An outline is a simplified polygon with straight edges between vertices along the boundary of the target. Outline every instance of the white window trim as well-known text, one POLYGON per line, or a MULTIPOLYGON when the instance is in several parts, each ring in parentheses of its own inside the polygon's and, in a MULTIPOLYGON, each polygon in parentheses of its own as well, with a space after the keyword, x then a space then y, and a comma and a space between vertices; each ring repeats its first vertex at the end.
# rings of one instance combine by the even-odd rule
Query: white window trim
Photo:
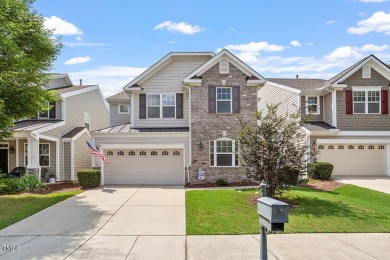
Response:
POLYGON ((364 86, 355 86, 353 87, 352 88, 352 92, 353 114, 362 115, 367 115, 365 114, 372 115, 370 114, 374 115, 381 114, 381 91, 382 87, 380 86, 368 86, 370 87, 364 86), (379 93, 379 113, 368 113, 368 91, 378 91, 379 93), (355 103, 354 98, 354 92, 357 91, 364 91, 365 93, 365 113, 355 113, 354 110, 355 103))
POLYGON ((126 104, 118 104, 118 114, 130 114, 130 105, 126 104), (128 111, 129 112, 121 112, 121 106, 126 106, 128 111))
POLYGON ((231 114, 232 112, 233 96, 233 92, 232 87, 216 87, 216 94, 215 92, 216 98, 216 113, 223 114, 231 114), (218 112, 218 101, 222 101, 221 102, 225 101, 225 102, 229 100, 218 100, 218 89, 224 89, 222 88, 230 89, 230 112, 218 112))
POLYGON ((220 139, 210 140, 209 143, 209 163, 210 167, 227 168, 236 168, 240 166, 240 162, 238 160, 238 165, 235 165, 236 149, 236 142, 238 146, 238 142, 232 139, 228 138, 218 138, 220 139), (217 146, 216 143, 218 141, 232 141, 232 153, 218 153, 219 154, 232 154, 232 166, 217 166, 217 146), (214 163, 212 166, 211 161, 211 154, 214 154, 214 163), (214 142, 214 149, 215 150, 211 151, 210 146, 211 148, 211 142, 214 142))
MULTIPOLYGON (((28 158, 28 143, 24 143, 24 164, 26 168, 27 166, 28 161, 27 156, 28 158), (27 161, 26 160, 27 158, 27 161)), ((49 158, 49 164, 48 166, 44 165, 40 165, 40 166, 45 167, 50 167, 51 163, 50 157, 51 157, 50 147, 50 143, 39 143, 38 146, 38 153, 39 151, 39 146, 45 144, 49 145, 49 148, 48 149, 49 153, 47 155, 49 158)), ((42 154, 38 154, 38 157, 42 156, 40 155, 42 154)), ((38 161, 39 163, 39 158, 38 161)), ((44 155, 46 156, 46 154, 44 155)))
POLYGON ((306 108, 306 114, 309 114, 309 111, 308 106, 309 108, 308 99, 310 97, 316 97, 317 99, 317 111, 314 113, 311 114, 316 115, 320 115, 321 111, 321 107, 320 96, 312 95, 307 95, 305 96, 306 108))
POLYGON ((49 119, 50 117, 50 108, 49 110, 50 103, 46 101, 47 105, 47 117, 40 117, 40 112, 37 113, 37 118, 40 119, 49 119))
POLYGON ((150 93, 146 95, 146 110, 147 118, 154 119, 175 119, 176 117, 176 101, 176 93, 159 93, 161 94, 155 93, 150 93), (159 104, 160 110, 160 117, 158 118, 150 118, 148 114, 148 108, 151 107, 158 107, 157 105, 151 106, 148 105, 148 96, 151 95, 159 95, 160 97, 160 106, 159 104), (175 104, 173 105, 163 105, 162 98, 163 95, 172 95, 174 96, 175 104), (174 113, 174 117, 170 117, 166 118, 163 117, 163 107, 174 107, 175 111, 174 113))

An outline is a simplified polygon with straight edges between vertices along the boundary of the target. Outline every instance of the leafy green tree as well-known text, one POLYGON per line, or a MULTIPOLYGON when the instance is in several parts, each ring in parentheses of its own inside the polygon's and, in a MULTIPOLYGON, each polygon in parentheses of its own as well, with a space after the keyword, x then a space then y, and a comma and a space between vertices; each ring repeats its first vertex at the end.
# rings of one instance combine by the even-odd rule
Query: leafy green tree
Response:
POLYGON ((259 181, 265 180, 267 184, 267 196, 273 197, 277 194, 281 193, 292 185, 296 184, 300 174, 304 173, 306 166, 306 137, 299 121, 299 114, 288 114, 282 115, 278 114, 278 105, 267 105, 267 113, 263 116, 262 112, 258 112, 256 116, 259 124, 255 126, 247 126, 242 129, 239 139, 240 145, 240 159, 247 177, 259 181))
POLYGON ((36 12, 32 5, 34 0, 0 0, 0 140, 11 136, 12 134, 8 129, 12 126, 14 121, 28 117, 36 116, 38 111, 47 108, 47 101, 55 101, 55 94, 45 90, 41 87, 47 84, 49 77, 46 72, 50 70, 54 61, 59 53, 62 46, 58 39, 53 37, 53 32, 44 28, 44 18, 36 12))

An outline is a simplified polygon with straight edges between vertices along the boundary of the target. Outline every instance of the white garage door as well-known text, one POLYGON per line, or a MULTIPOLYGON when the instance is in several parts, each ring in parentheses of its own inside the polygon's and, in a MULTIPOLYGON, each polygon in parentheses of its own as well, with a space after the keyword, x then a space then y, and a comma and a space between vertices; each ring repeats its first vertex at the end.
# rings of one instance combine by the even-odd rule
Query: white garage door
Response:
POLYGON ((105 165, 104 178, 105 184, 136 184, 159 185, 184 185, 184 173, 183 150, 177 150, 169 149, 165 150, 159 149, 152 150, 147 149, 145 150, 105 150, 106 157, 109 163, 105 165))
POLYGON ((387 171, 386 145, 382 145, 374 144, 370 145, 364 144, 320 144, 318 147, 318 155, 319 161, 332 163, 334 167, 333 175, 371 175, 373 176, 386 175, 387 171))

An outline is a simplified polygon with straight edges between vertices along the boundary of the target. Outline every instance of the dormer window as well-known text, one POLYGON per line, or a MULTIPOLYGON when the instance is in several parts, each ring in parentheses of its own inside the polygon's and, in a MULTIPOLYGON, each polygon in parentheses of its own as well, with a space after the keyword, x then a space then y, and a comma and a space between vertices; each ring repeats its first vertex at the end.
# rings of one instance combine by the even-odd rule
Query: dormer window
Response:
POLYGON ((364 66, 363 65, 362 72, 362 78, 371 78, 371 66, 366 66, 368 65, 364 66))
POLYGON ((219 62, 219 73, 222 74, 229 74, 229 62, 225 60, 223 60, 219 62))
POLYGON ((307 105, 306 110, 306 114, 312 114, 316 115, 320 114, 320 100, 319 96, 306 96, 306 101, 307 105))
POLYGON ((130 112, 130 106, 126 104, 119 104, 118 107, 118 114, 129 114, 130 112))

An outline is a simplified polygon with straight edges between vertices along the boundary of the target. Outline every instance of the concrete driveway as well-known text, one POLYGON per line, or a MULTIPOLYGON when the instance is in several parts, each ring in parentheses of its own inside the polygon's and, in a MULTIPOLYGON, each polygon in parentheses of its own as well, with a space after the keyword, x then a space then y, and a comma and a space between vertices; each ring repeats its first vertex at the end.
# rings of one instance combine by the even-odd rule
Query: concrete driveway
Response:
POLYGON ((185 192, 183 187, 144 187, 106 186, 103 188, 99 188, 87 191, 57 204, 0 231, 0 259, 139 259, 155 259, 156 255, 160 259, 185 259, 185 192), (14 251, 7 252, 10 248, 3 248, 3 245, 13 246, 14 251))
POLYGON ((389 194, 390 194, 390 176, 377 177, 365 176, 332 176, 332 178, 343 183, 350 184, 382 192, 389 194))

